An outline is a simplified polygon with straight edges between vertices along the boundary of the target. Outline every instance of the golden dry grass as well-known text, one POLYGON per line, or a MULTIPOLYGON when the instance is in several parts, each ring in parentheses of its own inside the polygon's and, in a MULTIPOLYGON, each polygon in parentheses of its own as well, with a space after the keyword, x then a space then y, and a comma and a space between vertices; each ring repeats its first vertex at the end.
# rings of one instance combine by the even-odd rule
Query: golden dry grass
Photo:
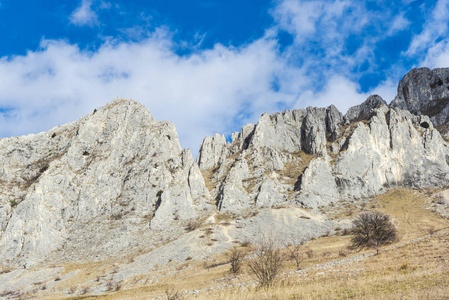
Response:
MULTIPOLYGON (((424 208, 429 200, 428 196, 422 191, 406 189, 395 189, 374 198, 364 206, 389 214, 398 227, 401 240, 397 243, 383 248, 379 255, 372 255, 375 250, 354 251, 347 248, 351 237, 334 235, 307 242, 303 247, 304 252, 309 249, 310 257, 304 254, 300 272, 295 271, 295 261, 287 261, 284 266, 282 275, 274 286, 268 290, 255 288, 256 283, 246 269, 241 275, 234 276, 229 273, 229 265, 219 265, 227 260, 223 254, 215 257, 208 262, 187 261, 181 266, 172 266, 176 271, 171 273, 166 269, 158 271, 160 279, 154 283, 145 283, 145 279, 155 274, 140 275, 123 283, 123 289, 100 296, 76 297, 76 299, 148 299, 159 297, 167 299, 166 291, 183 293, 183 299, 373 299, 449 299, 449 222, 436 213, 424 208), (429 228, 433 228, 434 234, 428 236, 429 228), (197 290, 196 295, 188 292, 193 290, 197 290), (366 257, 360 258, 362 254, 371 254, 366 257)), ((89 278, 94 278, 99 273, 110 272, 111 267, 92 264, 81 266, 72 265, 69 270, 81 269, 77 282, 65 282, 65 286, 84 282, 89 278)))

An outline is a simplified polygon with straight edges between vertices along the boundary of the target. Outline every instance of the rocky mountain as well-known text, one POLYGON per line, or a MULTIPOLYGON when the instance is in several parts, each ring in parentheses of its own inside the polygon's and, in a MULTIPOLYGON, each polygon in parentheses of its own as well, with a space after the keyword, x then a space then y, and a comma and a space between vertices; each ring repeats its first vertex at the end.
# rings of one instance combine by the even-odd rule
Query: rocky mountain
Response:
POLYGON ((232 143, 226 143, 224 136, 216 135, 212 138, 208 137, 203 141, 197 161, 211 187, 211 192, 215 199, 220 210, 236 212, 252 206, 261 207, 271 206, 287 202, 306 207, 318 207, 343 200, 373 196, 394 187, 446 186, 449 179, 449 148, 426 115, 416 116, 405 110, 390 107, 378 96, 371 96, 361 105, 351 108, 344 117, 333 105, 327 108, 308 108, 269 115, 263 114, 256 125, 248 124, 238 133, 232 134, 232 143))
POLYGON ((449 140, 449 129, 448 125, 449 119, 449 68, 439 68, 432 70, 428 68, 418 68, 410 71, 399 83, 397 95, 390 106, 408 110, 415 114, 423 114, 429 116, 434 125, 438 128, 446 140, 449 140))
POLYGON ((80 255, 84 252, 111 255, 149 235, 150 231, 167 229, 173 224, 196 218, 213 208, 208 202, 209 193, 205 186, 203 178, 189 150, 182 150, 178 140, 177 133, 172 122, 156 122, 147 109, 132 100, 116 99, 104 107, 77 121, 38 135, 0 139, 0 228, 1 232, 0 253, 2 259, 31 263, 47 258, 53 252, 64 249, 64 253, 72 253, 80 255), (124 230, 128 235, 115 234, 124 230))
POLYGON ((376 195, 395 187, 447 187, 449 180, 449 145, 441 135, 447 127, 449 69, 430 70, 423 68, 410 71, 399 84, 398 95, 390 106, 378 95, 371 96, 363 103, 352 108, 344 115, 335 107, 298 109, 262 115, 256 124, 248 124, 232 135, 231 143, 221 134, 204 138, 196 162, 188 149, 181 149, 173 123, 155 121, 148 110, 132 100, 118 99, 77 121, 37 135, 0 139, 0 260, 9 266, 44 264, 49 261, 75 261, 80 259, 96 261, 130 252, 148 252, 145 261, 154 260, 164 263, 178 256, 183 259, 197 255, 204 257, 228 249, 235 240, 251 239, 258 230, 267 230, 279 225, 286 231, 298 231, 296 238, 302 240, 323 234, 340 221, 327 220, 324 212, 330 207, 376 195), (201 224, 209 224, 218 244, 198 241, 206 235, 195 230, 201 224), (225 217, 236 222, 230 230, 219 221, 225 217), (288 209, 275 211, 272 207, 288 209))

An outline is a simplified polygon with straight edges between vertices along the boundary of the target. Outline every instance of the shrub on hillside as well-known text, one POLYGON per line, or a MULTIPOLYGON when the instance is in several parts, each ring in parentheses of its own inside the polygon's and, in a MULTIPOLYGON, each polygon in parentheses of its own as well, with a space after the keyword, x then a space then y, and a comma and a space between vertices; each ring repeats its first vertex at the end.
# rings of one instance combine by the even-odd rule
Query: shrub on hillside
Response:
POLYGON ((230 271, 231 273, 236 274, 240 272, 243 261, 246 255, 246 252, 241 249, 237 247, 233 247, 226 255, 229 260, 229 262, 231 265, 230 271))
POLYGON ((358 249, 369 248, 375 248, 378 250, 380 246, 391 243, 397 240, 397 232, 395 227, 388 216, 379 212, 363 212, 353 221, 352 236, 351 242, 353 247, 358 249))
POLYGON ((272 286, 276 278, 279 274, 282 268, 283 261, 283 257, 279 247, 276 246, 274 241, 266 239, 264 239, 255 245, 255 258, 248 263, 248 267, 251 275, 258 280, 260 286, 266 288, 272 286))

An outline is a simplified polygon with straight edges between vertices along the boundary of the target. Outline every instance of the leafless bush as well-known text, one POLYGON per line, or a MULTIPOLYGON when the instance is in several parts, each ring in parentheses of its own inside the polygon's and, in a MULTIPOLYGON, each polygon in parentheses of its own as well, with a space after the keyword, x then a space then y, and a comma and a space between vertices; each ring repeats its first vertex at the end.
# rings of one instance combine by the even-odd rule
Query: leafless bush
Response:
POLYGON ((89 287, 84 286, 82 287, 81 288, 81 295, 84 295, 88 293, 89 291, 89 287))
POLYGON ((286 248, 289 260, 294 260, 296 264, 297 269, 299 269, 301 261, 302 261, 302 255, 301 250, 303 243, 301 242, 298 244, 288 243, 286 246, 286 248))
POLYGON ((188 222, 185 228, 186 231, 190 232, 195 230, 200 227, 201 223, 197 221, 191 221, 189 222, 188 222))
POLYGON ((429 226, 427 229, 427 233, 430 235, 434 234, 435 232, 436 231, 434 226, 429 226))
POLYGON ((378 249, 380 246, 391 243, 397 240, 397 232, 395 227, 388 216, 379 212, 362 212, 353 222, 352 236, 351 242, 353 247, 358 249, 369 248, 374 248, 378 249))
POLYGON ((283 261, 283 257, 280 250, 272 239, 263 238, 255 247, 255 258, 248 263, 248 267, 251 274, 254 278, 258 280, 260 286, 263 287, 268 288, 273 285, 274 282, 281 270, 283 261))
POLYGON ((231 264, 230 272, 236 274, 240 272, 243 261, 246 255, 246 252, 241 249, 237 247, 233 247, 226 255, 226 256, 229 260, 230 265, 231 264))
POLYGON ((347 256, 347 252, 345 251, 343 250, 345 249, 340 249, 338 255, 341 257, 346 257, 347 256))
POLYGON ((165 291, 166 296, 167 300, 178 300, 182 299, 182 296, 179 291, 178 291, 174 289, 168 289, 168 287, 165 291))
POLYGON ((115 282, 111 280, 112 281, 108 281, 106 287, 107 287, 107 291, 119 291, 121 288, 121 282, 115 282))
POLYGON ((74 294, 76 290, 76 288, 77 287, 74 286, 70 287, 70 288, 68 292, 70 294, 74 294))
POLYGON ((438 194, 435 197, 435 202, 438 204, 446 204, 446 202, 443 196, 444 195, 438 194))
POLYGON ((322 257, 326 257, 330 255, 331 253, 327 251, 326 251, 322 253, 322 257))
POLYGON ((347 228, 344 228, 340 233, 340 235, 345 236, 349 235, 351 234, 351 230, 347 228))
POLYGON ((309 258, 313 258, 314 256, 314 251, 312 249, 308 248, 307 248, 306 252, 305 252, 308 257, 309 258))
POLYGON ((251 247, 251 242, 249 241, 243 241, 244 242, 240 243, 240 246, 243 247, 251 247))

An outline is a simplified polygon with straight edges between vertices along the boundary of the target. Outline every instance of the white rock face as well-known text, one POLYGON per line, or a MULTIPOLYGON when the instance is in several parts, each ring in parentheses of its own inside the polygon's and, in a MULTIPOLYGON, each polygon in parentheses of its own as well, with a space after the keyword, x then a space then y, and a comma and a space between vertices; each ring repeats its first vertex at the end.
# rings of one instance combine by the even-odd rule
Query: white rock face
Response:
MULTIPOLYGON (((395 187, 447 187, 449 183, 449 146, 438 131, 449 126, 448 122, 434 128, 436 114, 431 119, 423 114, 417 116, 402 108, 436 106, 410 100, 428 95, 446 97, 446 77, 437 72, 436 78, 444 78, 443 85, 436 84, 434 93, 414 88, 410 80, 405 80, 400 87, 407 87, 390 107, 378 95, 370 96, 364 103, 349 109, 345 117, 333 106, 326 108, 309 108, 262 115, 257 124, 248 124, 227 143, 225 136, 218 134, 204 139, 196 162, 188 149, 181 149, 173 123, 155 121, 147 109, 132 100, 117 99, 95 112, 75 122, 55 128, 46 133, 0 140, 0 260, 10 265, 30 266, 41 261, 61 261, 111 257, 132 249, 149 249, 181 237, 188 222, 211 218, 216 209, 242 216, 251 216, 256 210, 276 206, 280 208, 301 206, 315 209, 350 199, 373 196, 395 187)), ((321 233, 325 228, 319 226, 314 230, 321 233)), ((267 212, 267 216, 275 217, 277 213, 267 212)))
POLYGON ((25 258, 29 261, 38 260, 61 248, 74 230, 91 223, 113 220, 117 222, 134 219, 145 223, 147 230, 168 228, 176 220, 186 220, 197 217, 208 208, 209 195, 198 167, 189 151, 181 149, 175 128, 171 122, 156 122, 145 107, 131 100, 116 99, 103 108, 73 123, 55 128, 46 133, 0 140, 0 186, 0 201, 1 229, 0 254, 4 259, 25 258))
POLYGON ((211 169, 219 163, 220 159, 223 159, 226 154, 226 140, 224 136, 217 133, 212 137, 206 137, 203 141, 200 148, 200 153, 197 159, 197 162, 201 170, 211 169))
MULTIPOLYGON (((364 103, 350 109, 344 117, 332 106, 326 109, 309 107, 305 110, 287 111, 270 115, 264 113, 255 126, 251 124, 245 126, 239 134, 234 134, 232 142, 225 144, 221 139, 219 154, 203 155, 212 152, 200 151, 201 158, 209 157, 205 165, 216 170, 208 175, 217 188, 212 189, 212 195, 217 201, 221 210, 235 213, 250 207, 267 207, 287 202, 312 207, 327 205, 332 202, 353 198, 373 196, 393 187, 410 187, 447 186, 449 181, 449 148, 427 116, 414 116, 408 111, 397 109, 390 109, 382 98, 375 95, 368 98, 364 103)), ((208 144, 211 138, 206 138, 204 144, 208 144)))

